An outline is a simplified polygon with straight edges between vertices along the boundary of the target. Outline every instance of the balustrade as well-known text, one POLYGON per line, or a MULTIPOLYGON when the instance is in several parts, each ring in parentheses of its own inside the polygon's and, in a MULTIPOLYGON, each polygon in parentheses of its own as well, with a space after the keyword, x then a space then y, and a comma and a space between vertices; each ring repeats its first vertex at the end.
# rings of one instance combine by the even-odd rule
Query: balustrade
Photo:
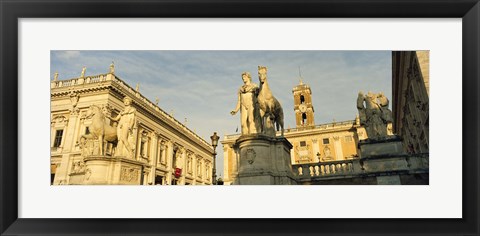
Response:
POLYGON ((56 81, 52 81, 51 84, 51 88, 56 88, 72 86, 76 85, 85 84, 95 83, 102 82, 108 80, 108 78, 107 74, 102 74, 98 75, 85 77, 76 78, 68 80, 56 81))
POLYGON ((293 165, 294 172, 299 176, 307 178, 309 177, 330 176, 335 175, 339 175, 354 174, 354 163, 353 165, 354 160, 342 160, 340 161, 322 162, 318 163, 302 164, 293 165))

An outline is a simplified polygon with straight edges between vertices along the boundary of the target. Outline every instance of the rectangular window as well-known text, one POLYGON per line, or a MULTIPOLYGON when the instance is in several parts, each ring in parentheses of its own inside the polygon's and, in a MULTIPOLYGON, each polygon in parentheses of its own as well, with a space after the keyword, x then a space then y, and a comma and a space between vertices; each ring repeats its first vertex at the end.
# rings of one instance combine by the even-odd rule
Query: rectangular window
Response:
POLYGON ((323 140, 323 144, 329 144, 329 139, 328 138, 324 138, 323 140))
POLYGON ((345 136, 345 141, 348 142, 352 142, 353 140, 352 136, 345 136))
POLYGON ((300 141, 300 145, 301 147, 305 147, 306 145, 306 141, 300 141))
POLYGON ((55 136, 54 142, 54 146, 52 147, 60 147, 62 141, 63 131, 64 130, 57 130, 55 136))

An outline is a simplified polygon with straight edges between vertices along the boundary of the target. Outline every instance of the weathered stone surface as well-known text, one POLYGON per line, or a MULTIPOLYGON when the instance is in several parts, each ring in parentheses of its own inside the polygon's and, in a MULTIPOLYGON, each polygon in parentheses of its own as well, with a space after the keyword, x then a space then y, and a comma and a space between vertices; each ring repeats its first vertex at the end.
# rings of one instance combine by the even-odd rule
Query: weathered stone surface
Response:
POLYGON ((83 184, 94 185, 109 185, 113 184, 118 185, 139 185, 142 180, 142 171, 148 174, 151 167, 143 162, 124 157, 117 157, 93 156, 89 156, 85 161, 86 167, 84 180, 83 184))
POLYGON ((368 159, 363 161, 363 167, 367 173, 383 172, 390 171, 405 171, 409 169, 408 167, 408 163, 406 162, 405 157, 393 157, 389 158, 374 158, 368 159))
POLYGON ((290 150, 293 146, 284 138, 275 138, 262 135, 250 135, 246 136, 242 136, 236 141, 235 146, 239 163, 237 176, 233 184, 242 185, 266 185, 296 184, 294 178, 290 161, 290 150))
POLYGON ((358 145, 360 150, 360 157, 363 158, 367 157, 385 155, 389 156, 394 155, 401 155, 405 154, 403 147, 403 145, 400 139, 389 139, 391 140, 377 141, 368 140, 366 141, 360 141, 358 145))
POLYGON ((380 185, 401 185, 401 183, 400 176, 396 175, 391 175, 393 176, 377 176, 377 184, 380 185))

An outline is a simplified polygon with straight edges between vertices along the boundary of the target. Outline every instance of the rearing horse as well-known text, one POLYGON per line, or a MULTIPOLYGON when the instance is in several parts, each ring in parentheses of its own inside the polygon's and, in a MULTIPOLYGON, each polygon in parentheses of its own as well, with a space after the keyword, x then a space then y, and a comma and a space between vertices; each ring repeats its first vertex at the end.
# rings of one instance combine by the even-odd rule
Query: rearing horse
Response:
POLYGON ((267 77, 267 68, 263 66, 258 66, 258 72, 260 84, 260 89, 258 96, 258 100, 260 111, 260 116, 262 119, 262 130, 265 134, 266 129, 265 125, 269 123, 265 120, 273 117, 274 123, 275 121, 277 132, 281 127, 281 136, 285 135, 284 134, 284 117, 283 110, 280 104, 277 99, 273 96, 268 84, 267 77))
POLYGON ((99 151, 100 155, 104 155, 105 152, 103 144, 104 141, 115 143, 117 140, 117 133, 116 128, 106 124, 106 120, 101 108, 95 105, 91 105, 87 111, 86 118, 91 118, 92 122, 89 128, 90 133, 82 135, 81 138, 90 139, 97 139, 99 144, 99 151))

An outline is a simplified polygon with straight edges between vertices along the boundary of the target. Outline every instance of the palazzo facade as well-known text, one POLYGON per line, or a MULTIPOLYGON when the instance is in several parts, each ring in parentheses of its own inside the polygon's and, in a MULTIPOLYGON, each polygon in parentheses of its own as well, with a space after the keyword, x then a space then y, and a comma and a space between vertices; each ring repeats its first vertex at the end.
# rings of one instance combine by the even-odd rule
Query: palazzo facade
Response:
POLYGON ((84 68, 80 77, 59 81, 57 72, 51 84, 51 184, 56 185, 81 184, 96 184, 90 177, 97 173, 85 164, 85 160, 98 161, 110 160, 111 170, 100 173, 107 181, 100 184, 172 185, 212 185, 213 155, 214 151, 211 145, 172 116, 161 109, 157 104, 150 101, 139 92, 138 86, 134 89, 115 75, 112 64, 109 73, 87 76, 84 68), (88 114, 88 110, 94 106, 100 108, 105 118, 105 124, 116 129, 118 123, 109 118, 115 117, 123 111, 125 106, 123 101, 126 96, 130 99, 135 112, 135 121, 130 139, 134 147, 131 156, 117 161, 114 157, 116 144, 105 142, 103 146, 98 142, 85 143, 82 137, 91 133, 92 118, 88 114), (120 162, 125 163, 118 168, 120 162), (118 176, 117 180, 112 176, 118 176))

